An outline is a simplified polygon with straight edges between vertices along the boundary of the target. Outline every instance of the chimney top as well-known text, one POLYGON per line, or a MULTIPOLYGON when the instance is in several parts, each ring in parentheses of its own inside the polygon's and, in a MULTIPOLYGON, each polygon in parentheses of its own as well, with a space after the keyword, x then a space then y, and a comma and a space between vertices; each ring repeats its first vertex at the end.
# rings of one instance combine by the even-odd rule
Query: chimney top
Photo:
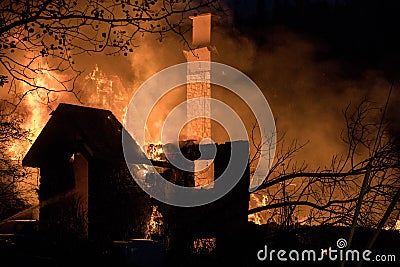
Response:
POLYGON ((206 14, 202 14, 195 16, 188 17, 193 20, 192 21, 193 25, 192 30, 192 45, 197 46, 206 46, 210 45, 211 39, 211 13, 204 13, 206 14))

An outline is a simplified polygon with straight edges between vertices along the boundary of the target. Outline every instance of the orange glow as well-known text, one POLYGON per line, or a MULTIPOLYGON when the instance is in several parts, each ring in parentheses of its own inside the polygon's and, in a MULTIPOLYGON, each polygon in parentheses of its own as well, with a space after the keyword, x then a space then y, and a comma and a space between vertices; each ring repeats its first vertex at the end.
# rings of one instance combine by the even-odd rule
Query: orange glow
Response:
POLYGON ((217 245, 216 238, 198 238, 200 239, 195 239, 193 242, 192 252, 195 253, 210 253, 214 250, 215 250, 217 245))
MULTIPOLYGON (((32 138, 34 141, 39 134, 49 118, 49 110, 42 101, 39 94, 27 94, 25 101, 26 106, 29 108, 29 113, 30 113, 24 122, 23 127, 31 132, 32 138)), ((39 82, 45 87, 45 82, 41 79, 39 82)))
POLYGON ((84 86, 84 90, 82 93, 82 97, 81 101, 86 105, 92 107, 109 110, 113 112, 113 113, 120 122, 123 122, 126 110, 127 105, 129 101, 128 93, 118 77, 114 75, 108 75, 103 72, 96 64, 95 67, 85 78, 86 82, 84 86))
POLYGON ((383 228, 386 230, 394 230, 392 229, 399 231, 400 231, 400 219, 398 220, 397 220, 395 225, 393 226, 395 227, 391 227, 387 226, 383 228))
MULTIPOLYGON (((248 221, 256 224, 259 225, 265 224, 267 221, 266 219, 267 211, 262 211, 257 213, 251 214, 248 217, 248 221)), ((250 209, 252 206, 257 207, 266 206, 268 201, 268 197, 267 195, 263 195, 261 201, 259 196, 256 196, 252 194, 251 196, 250 194, 250 209)))
MULTIPOLYGON (((30 92, 31 88, 27 85, 23 84, 22 88, 25 95, 20 108, 24 109, 25 116, 22 123, 21 128, 25 130, 29 131, 29 139, 33 142, 37 137, 48 120, 50 111, 51 111, 48 105, 55 99, 52 99, 52 93, 46 92, 42 89, 40 89, 30 92)), ((53 86, 57 85, 56 77, 51 76, 48 72, 43 70, 34 80, 34 84, 38 86, 47 88, 51 90, 58 90, 53 86)), ((22 141, 15 141, 9 149, 10 155, 13 160, 21 160, 28 150, 30 145, 28 142, 22 141)))
MULTIPOLYGON (((27 84, 22 84, 22 92, 25 96, 19 108, 24 117, 22 128, 30 133, 29 139, 34 142, 49 119, 51 111, 55 109, 60 102, 77 104, 78 100, 75 95, 68 93, 66 85, 70 79, 67 75, 47 71, 48 66, 43 62, 38 62, 39 73, 34 77, 33 84, 41 88, 33 90, 27 84)), ((78 86, 85 88, 84 95, 79 95, 79 100, 86 106, 110 110, 121 121, 123 121, 123 117, 128 100, 128 95, 117 77, 105 75, 97 65, 95 69, 86 76, 86 82, 78 86), (94 86, 88 82, 94 82, 94 86)), ((31 144, 20 142, 15 142, 9 149, 10 154, 13 159, 22 159, 28 150, 31 144)))
POLYGON ((146 152, 147 157, 153 160, 163 160, 165 157, 163 153, 163 150, 161 142, 157 142, 159 143, 151 143, 146 145, 146 149, 145 154, 146 152))
POLYGON ((150 219, 147 224, 147 228, 145 234, 145 238, 148 239, 152 239, 152 237, 156 235, 160 235, 162 233, 163 221, 163 217, 161 213, 157 210, 157 206, 153 206, 152 208, 152 212, 150 218, 150 219))
POLYGON ((262 219, 260 215, 256 213, 254 214, 250 214, 248 217, 248 221, 251 222, 252 222, 258 225, 262 225, 262 219))

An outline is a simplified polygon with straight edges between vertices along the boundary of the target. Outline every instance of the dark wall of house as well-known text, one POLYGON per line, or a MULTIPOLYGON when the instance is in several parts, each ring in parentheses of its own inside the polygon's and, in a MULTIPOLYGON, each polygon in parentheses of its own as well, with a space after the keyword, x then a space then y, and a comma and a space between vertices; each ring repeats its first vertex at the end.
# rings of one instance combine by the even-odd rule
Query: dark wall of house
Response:
MULTIPOLYGON (((63 242, 79 240, 85 237, 94 242, 98 245, 107 244, 115 240, 124 240, 132 238, 144 238, 154 205, 158 206, 158 210, 163 214, 164 224, 164 229, 158 239, 179 255, 190 255, 190 248, 196 238, 217 238, 217 252, 224 255, 234 252, 238 240, 243 240, 246 235, 249 197, 248 189, 250 180, 249 168, 247 168, 239 181, 231 191, 216 201, 206 205, 190 208, 177 207, 161 203, 147 195, 136 183, 123 160, 107 161, 94 157, 87 159, 88 173, 88 199, 87 210, 83 211, 80 203, 78 190, 74 190, 75 176, 72 163, 63 161, 41 167, 42 182, 39 194, 41 202, 44 206, 41 209, 40 220, 47 232, 48 237, 63 242)), ((220 176, 224 171, 230 159, 230 142, 217 146, 217 153, 214 163, 214 177, 220 176)), ((178 184, 186 186, 193 186, 193 176, 188 173, 184 173, 175 168, 164 163, 166 179, 178 184)), ((243 149, 249 148, 245 145, 243 149)))
POLYGON ((59 160, 40 168, 41 174, 41 181, 39 195, 41 204, 40 213, 41 230, 48 239, 63 243, 87 239, 100 243, 129 238, 144 238, 144 233, 151 211, 149 196, 136 184, 123 161, 108 162, 92 158, 88 160, 88 202, 84 202, 80 190, 76 187, 74 170, 72 162, 59 160))
POLYGON ((74 178, 73 165, 69 161, 62 160, 50 162, 46 165, 40 168, 40 183, 39 200, 42 201, 48 200, 60 194, 64 193, 73 189, 75 185, 74 182, 74 178))
POLYGON ((40 230, 46 238, 52 240, 57 243, 67 243, 81 240, 86 238, 86 225, 85 210, 82 209, 80 195, 74 190, 75 184, 73 165, 70 161, 64 160, 49 162, 47 165, 40 167, 41 179, 39 194, 39 199, 41 204, 40 209, 40 230))
MULTIPOLYGON (((198 238, 216 238, 217 242, 217 252, 222 256, 234 252, 237 247, 237 242, 244 239, 246 235, 248 216, 247 214, 250 195, 248 191, 250 180, 250 173, 247 165, 247 168, 239 181, 231 191, 216 201, 202 206, 186 208, 182 207, 176 207, 159 203, 158 204, 163 215, 167 228, 167 232, 170 236, 170 248, 176 251, 180 255, 190 255, 190 249, 194 240, 198 238)), ((231 143, 218 145, 216 158, 214 160, 214 177, 219 177, 225 170, 230 159, 231 143)), ((191 151, 198 154, 198 148, 191 148, 186 148, 185 152, 191 151)), ((196 155, 184 155, 189 158, 196 158, 196 155)), ((243 143, 243 149, 248 149, 248 144, 243 143)))
MULTIPOLYGON (((227 255, 237 255, 240 251, 240 244, 246 244, 248 218, 248 214, 250 195, 248 190, 250 183, 250 172, 248 164, 247 167, 242 177, 233 189, 220 199, 214 203, 216 212, 219 216, 220 220, 217 230, 217 251, 221 259, 228 259, 227 255)), ((231 153, 231 143, 227 143, 218 147, 216 158, 214 161, 215 165, 215 177, 219 177, 225 170, 230 160, 231 153)), ((247 143, 241 141, 240 145, 244 152, 248 151, 249 147, 247 143)))
POLYGON ((121 240, 129 238, 143 238, 147 223, 151 214, 151 208, 148 195, 138 186, 131 176, 126 166, 125 162, 110 163, 94 159, 89 164, 89 239, 101 242, 108 242, 114 240, 121 240))

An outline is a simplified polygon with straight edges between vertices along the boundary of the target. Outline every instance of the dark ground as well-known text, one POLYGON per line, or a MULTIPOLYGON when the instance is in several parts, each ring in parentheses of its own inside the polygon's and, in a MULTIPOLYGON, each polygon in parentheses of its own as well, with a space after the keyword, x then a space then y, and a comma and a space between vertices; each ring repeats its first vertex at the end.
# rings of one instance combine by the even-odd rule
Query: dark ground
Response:
MULTIPOLYGON (((349 228, 335 227, 306 227, 283 231, 279 231, 270 225, 257 226, 253 224, 249 224, 247 240, 239 240, 235 245, 235 253, 226 252, 222 253, 218 251, 218 244, 216 251, 208 254, 199 254, 183 255, 179 252, 166 251, 165 266, 322 266, 340 266, 339 261, 322 261, 314 263, 309 261, 299 262, 281 262, 276 259, 276 252, 272 262, 268 260, 262 261, 257 260, 257 252, 267 245, 269 251, 273 249, 277 251, 283 249, 288 252, 294 249, 301 251, 307 249, 316 250, 318 258, 321 249, 330 247, 337 249, 336 243, 339 238, 348 238, 349 228)), ((85 264, 92 266, 160 266, 159 264, 151 265, 151 261, 157 259, 158 253, 148 255, 149 265, 136 265, 128 263, 128 259, 121 246, 106 244, 100 246, 94 243, 80 242, 65 244, 46 241, 37 236, 21 236, 13 237, 11 242, 6 242, 3 236, 0 249, 1 266, 81 266, 85 264)), ((380 263, 374 262, 364 263, 363 266, 397 266, 400 259, 400 233, 396 231, 382 231, 372 250, 371 259, 376 255, 395 255, 397 262, 390 262, 380 263)), ((352 248, 363 251, 373 230, 359 228, 356 233, 352 248)), ((355 266, 352 262, 348 262, 345 266, 355 266)))

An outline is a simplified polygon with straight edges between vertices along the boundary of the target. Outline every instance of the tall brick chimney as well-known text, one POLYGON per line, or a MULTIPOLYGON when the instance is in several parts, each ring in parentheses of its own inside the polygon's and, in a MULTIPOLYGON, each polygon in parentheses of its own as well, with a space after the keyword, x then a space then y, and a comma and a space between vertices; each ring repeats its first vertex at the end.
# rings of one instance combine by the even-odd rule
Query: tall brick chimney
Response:
MULTIPOLYGON (((203 118, 199 118, 189 121, 186 127, 187 130, 186 135, 188 140, 193 140, 196 144, 205 138, 212 138, 211 125, 211 103, 209 99, 211 98, 210 71, 211 73, 211 53, 209 49, 211 41, 211 13, 191 17, 193 25, 192 34, 192 47, 196 49, 189 51, 183 51, 188 62, 199 62, 188 66, 187 72, 187 100, 195 98, 200 99, 195 103, 187 103, 187 114, 188 118, 196 116, 200 116, 203 118)), ((202 186, 206 185, 214 180, 214 167, 211 160, 196 160, 195 163, 195 186, 202 186), (204 171, 196 171, 196 170, 209 166, 204 171)))
POLYGON ((192 45, 195 49, 191 51, 183 51, 188 62, 198 62, 200 63, 190 65, 187 70, 187 99, 200 98, 200 100, 196 103, 187 104, 187 117, 200 116, 204 117, 190 121, 187 126, 187 138, 198 143, 205 138, 211 138, 211 121, 209 118, 211 115, 211 107, 209 99, 211 97, 210 74, 210 69, 211 53, 208 47, 210 45, 211 29, 211 14, 202 14, 191 18, 193 22, 192 45), (198 61, 204 61, 201 63, 198 61))

